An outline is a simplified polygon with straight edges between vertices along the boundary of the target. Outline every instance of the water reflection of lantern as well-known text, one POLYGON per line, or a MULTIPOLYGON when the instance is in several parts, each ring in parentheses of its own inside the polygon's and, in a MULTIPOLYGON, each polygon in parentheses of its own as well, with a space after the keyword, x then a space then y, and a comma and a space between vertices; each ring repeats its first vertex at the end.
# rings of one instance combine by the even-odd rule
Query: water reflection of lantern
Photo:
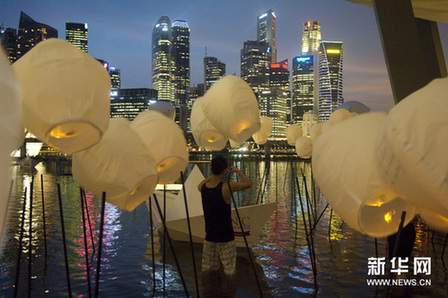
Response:
POLYGON ((186 169, 188 162, 188 152, 186 148, 186 141, 183 132, 172 120, 158 112, 154 111, 146 111, 139 114, 130 125, 133 130, 138 134, 148 149, 157 165, 157 170, 159 177, 159 183, 172 183, 180 177, 180 172, 186 169))
POLYGON ((213 84, 204 96, 202 104, 204 113, 206 117, 219 132, 227 139, 232 139, 237 143, 241 143, 249 139, 260 127, 260 122, 258 104, 256 97, 251 88, 245 81, 238 77, 233 75, 228 75, 223 77, 213 84))
POLYGON ((1 141, 0 152, 0 241, 2 235, 3 225, 8 207, 11 178, 10 174, 11 162, 11 153, 21 145, 23 141, 24 133, 21 116, 21 100, 19 84, 3 51, 0 49, 0 137, 1 141))
POLYGON ((295 144, 298 138, 302 136, 303 132, 302 128, 298 125, 294 124, 287 127, 286 133, 287 141, 290 146, 295 146, 295 144))
POLYGON ((448 160, 446 152, 448 145, 448 78, 434 80, 426 86, 410 95, 401 101, 391 109, 378 137, 376 144, 376 157, 380 173, 390 187, 420 209, 427 209, 448 219, 448 160))
POLYGON ((313 143, 313 156, 312 163, 315 179, 325 197, 334 210, 339 214, 344 221, 357 231, 375 237, 385 237, 398 231, 402 211, 406 211, 405 225, 411 221, 415 214, 415 208, 396 193, 385 184, 377 171, 374 155, 374 143, 386 115, 381 113, 373 113, 358 116, 333 125, 320 135, 313 143))
POLYGON ((223 136, 213 125, 208 119, 205 115, 203 111, 203 102, 205 98, 201 97, 196 99, 193 105, 190 118, 192 133, 195 140, 198 145, 210 150, 222 150, 226 145, 228 139, 223 136))
POLYGON ((151 155, 139 136, 131 128, 128 121, 122 118, 111 118, 109 128, 104 135, 101 141, 88 149, 74 154, 73 159, 72 171, 75 181, 83 187, 98 196, 105 192, 107 201, 123 209, 130 211, 134 209, 148 198, 153 192, 157 183, 158 179, 156 167, 151 155))
POLYGON ((39 139, 63 152, 68 154, 82 150, 91 146, 100 140, 109 123, 110 105, 110 78, 107 72, 98 61, 69 43, 59 39, 49 39, 39 43, 12 65, 23 91, 23 120, 26 128, 39 139))
POLYGON ((265 144, 266 143, 268 138, 271 134, 273 126, 273 122, 272 118, 266 116, 262 116, 260 119, 260 129, 252 135, 253 138, 255 142, 259 145, 265 144))

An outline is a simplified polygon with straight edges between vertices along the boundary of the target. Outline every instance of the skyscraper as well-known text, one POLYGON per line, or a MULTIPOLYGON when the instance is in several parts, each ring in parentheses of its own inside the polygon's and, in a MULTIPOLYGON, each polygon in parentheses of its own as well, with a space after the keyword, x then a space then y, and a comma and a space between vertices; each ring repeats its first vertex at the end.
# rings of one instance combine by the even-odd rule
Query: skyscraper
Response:
POLYGON ((318 50, 321 40, 321 26, 320 22, 314 21, 309 21, 304 23, 303 27, 302 44, 302 55, 314 55, 314 52, 318 50))
POLYGON ((319 99, 317 105, 318 117, 320 122, 329 120, 330 115, 336 107, 343 103, 343 43, 334 41, 322 41, 319 48, 319 67, 318 71, 319 75, 319 99))
POLYGON ((88 27, 87 23, 77 23, 67 22, 66 25, 66 29, 65 33, 66 37, 66 41, 69 42, 77 47, 87 54, 88 50, 88 27))
POLYGON ((17 30, 13 28, 0 28, 0 35, 1 43, 10 62, 12 63, 16 61, 17 59, 17 30))
POLYGON ((190 29, 186 21, 180 20, 175 20, 172 24, 172 28, 173 46, 172 48, 173 52, 172 56, 174 60, 174 78, 176 101, 181 104, 186 104, 187 96, 187 89, 190 85, 190 29))
POLYGON ((111 118, 120 117, 126 118, 132 121, 139 113, 148 109, 151 103, 157 102, 157 91, 152 89, 146 88, 138 88, 136 89, 121 89, 113 91, 113 95, 111 96, 110 115, 111 118))
POLYGON ((174 89, 174 77, 173 79, 174 63, 172 57, 172 35, 170 19, 166 16, 162 16, 154 26, 152 34, 152 88, 158 91, 158 99, 168 101, 175 107, 177 106, 177 102, 175 102, 174 89))
POLYGON ((305 113, 313 111, 314 107, 314 57, 313 55, 297 56, 293 60, 292 90, 291 111, 291 123, 296 124, 302 124, 303 116, 305 113))
POLYGON ((49 38, 58 38, 58 31, 52 27, 41 23, 37 22, 23 12, 21 12, 19 24, 17 44, 17 59, 18 59, 29 51, 33 47, 39 42, 45 40, 49 38))
POLYGON ((267 52, 268 46, 267 42, 250 41, 246 41, 241 52, 241 77, 254 91, 257 96, 261 94, 262 91, 268 90, 269 86, 269 71, 270 59, 267 52))
POLYGON ((121 85, 120 69, 118 69, 114 67, 110 67, 108 71, 111 79, 111 90, 116 90, 120 89, 121 85))
POLYGON ((277 61, 276 38, 276 16, 274 11, 271 9, 266 12, 258 16, 257 21, 257 42, 264 42, 268 45, 267 52, 270 56, 270 63, 274 63, 277 61))
POLYGON ((204 59, 204 74, 205 90, 207 90, 218 80, 224 76, 225 76, 226 70, 226 65, 215 57, 205 56, 204 59))

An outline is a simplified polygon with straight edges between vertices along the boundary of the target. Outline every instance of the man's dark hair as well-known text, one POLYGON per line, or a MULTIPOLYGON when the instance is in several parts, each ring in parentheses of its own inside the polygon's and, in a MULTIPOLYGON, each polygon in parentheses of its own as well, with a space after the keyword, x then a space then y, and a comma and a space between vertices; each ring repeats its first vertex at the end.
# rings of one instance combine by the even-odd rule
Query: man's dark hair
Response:
POLYGON ((212 174, 216 175, 220 175, 225 169, 227 169, 228 164, 226 159, 224 157, 220 156, 213 158, 211 162, 211 168, 212 174))

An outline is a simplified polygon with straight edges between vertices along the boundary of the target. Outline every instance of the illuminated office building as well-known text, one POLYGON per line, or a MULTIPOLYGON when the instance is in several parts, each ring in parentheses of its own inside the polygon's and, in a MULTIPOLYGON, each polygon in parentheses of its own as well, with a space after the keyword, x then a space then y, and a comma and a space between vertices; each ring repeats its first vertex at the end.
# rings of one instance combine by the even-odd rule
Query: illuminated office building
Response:
POLYGON ((0 35, 1 43, 9 61, 12 63, 16 61, 17 59, 17 30, 13 28, 0 28, 0 35))
POLYGON ((147 110, 151 104, 157 102, 157 91, 153 89, 145 88, 139 88, 137 89, 120 89, 111 91, 110 117, 114 118, 118 117, 125 118, 132 120, 141 112, 147 110))
POLYGON ((37 22, 23 12, 21 12, 19 24, 18 34, 17 41, 17 59, 18 59, 29 51, 34 46, 41 41, 51 38, 58 38, 58 31, 52 27, 41 23, 37 22))
POLYGON ((291 124, 302 124, 303 115, 308 112, 312 112, 314 108, 314 55, 307 55, 305 56, 298 56, 293 59, 292 84, 291 114, 291 124))
POLYGON ((318 50, 321 40, 321 26, 320 22, 314 21, 309 21, 304 23, 303 27, 302 44, 302 55, 314 55, 314 52, 318 50))
POLYGON ((83 52, 88 53, 88 27, 87 23, 77 23, 67 22, 66 25, 66 32, 65 30, 66 37, 66 41, 69 42, 77 47, 83 51, 83 52))
POLYGON ((226 65, 215 57, 205 56, 204 59, 204 74, 205 90, 207 90, 218 80, 224 76, 225 76, 226 72, 226 65))
POLYGON ((252 41, 246 41, 242 50, 241 51, 241 78, 253 89, 254 93, 258 96, 264 91, 269 90, 269 73, 270 59, 267 54, 268 44, 264 42, 252 41))
POLYGON ((190 29, 186 21, 180 20, 176 20, 172 22, 173 52, 172 56, 174 60, 174 74, 175 94, 177 102, 182 104, 186 104, 187 96, 187 89, 190 85, 190 29))
POLYGON ((287 91, 285 91, 277 87, 273 87, 268 90, 263 90, 259 96, 259 107, 261 116, 266 116, 270 117, 273 121, 273 126, 271 134, 271 138, 286 138, 287 116, 287 100, 289 96, 287 91))
POLYGON ((275 13, 272 9, 258 16, 257 21, 257 41, 266 43, 268 46, 266 51, 270 56, 270 63, 275 63, 277 60, 276 37, 276 17, 275 13))
POLYGON ((337 106, 343 103, 343 42, 322 41, 319 48, 319 64, 318 68, 319 78, 319 98, 317 103, 317 109, 319 122, 328 121, 331 114, 337 106))
POLYGON ((111 79, 111 90, 115 90, 120 89, 121 85, 120 69, 118 69, 114 67, 110 67, 108 71, 111 79))
POLYGON ((174 72, 174 62, 172 58, 172 35, 170 19, 166 16, 162 16, 154 26, 152 34, 152 83, 153 89, 157 90, 159 100, 164 100, 170 102, 174 107, 178 106, 175 100, 175 92, 173 72, 174 72))

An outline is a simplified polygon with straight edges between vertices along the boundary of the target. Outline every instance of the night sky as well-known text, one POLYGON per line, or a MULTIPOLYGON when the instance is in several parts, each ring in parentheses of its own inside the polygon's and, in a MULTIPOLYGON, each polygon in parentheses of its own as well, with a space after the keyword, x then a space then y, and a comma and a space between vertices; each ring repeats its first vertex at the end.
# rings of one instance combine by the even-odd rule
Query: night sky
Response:
MULTIPOLYGON (((277 60, 288 59, 292 65, 292 57, 300 55, 300 51, 303 23, 310 20, 321 22, 323 40, 344 42, 344 100, 358 100, 371 107, 373 111, 387 111, 394 105, 382 49, 373 9, 365 6, 342 0, 228 0, 181 1, 169 0, 160 1, 136 0, 121 1, 111 0, 79 0, 75 1, 63 0, 1 0, 0 22, 5 27, 18 28, 21 10, 37 21, 49 25, 57 29, 61 39, 65 39, 65 22, 89 23, 89 54, 96 58, 105 60, 121 70, 122 88, 151 88, 151 39, 153 27, 161 16, 166 15, 172 21, 179 19, 187 21, 190 27, 191 81, 193 86, 203 82, 203 59, 206 46, 208 56, 214 56, 226 64, 227 74, 240 75, 240 51, 245 41, 256 40, 257 16, 270 9, 274 10, 277 16, 277 60)), ((439 24, 439 29, 445 55, 448 61, 448 24, 439 24)))

